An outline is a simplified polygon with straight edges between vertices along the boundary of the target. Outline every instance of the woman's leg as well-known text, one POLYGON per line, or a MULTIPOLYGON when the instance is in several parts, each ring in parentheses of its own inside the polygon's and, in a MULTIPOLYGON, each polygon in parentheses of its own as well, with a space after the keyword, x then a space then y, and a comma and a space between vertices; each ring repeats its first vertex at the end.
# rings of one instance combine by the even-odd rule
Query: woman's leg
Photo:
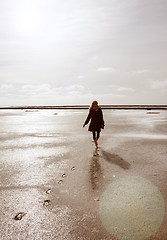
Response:
POLYGON ((100 132, 97 131, 97 141, 100 137, 100 132))
POLYGON ((93 140, 95 141, 96 137, 96 135, 95 131, 92 132, 93 136, 93 140))
POLYGON ((96 130, 95 134, 96 132, 95 136, 95 140, 94 141, 97 149, 98 145, 97 141, 98 139, 98 132, 96 130))
POLYGON ((100 133, 101 132, 97 131, 96 144, 95 142, 97 149, 98 147, 98 140, 100 137, 100 133))
POLYGON ((93 136, 93 139, 95 143, 95 144, 97 148, 97 141, 96 132, 94 131, 92 132, 93 136))

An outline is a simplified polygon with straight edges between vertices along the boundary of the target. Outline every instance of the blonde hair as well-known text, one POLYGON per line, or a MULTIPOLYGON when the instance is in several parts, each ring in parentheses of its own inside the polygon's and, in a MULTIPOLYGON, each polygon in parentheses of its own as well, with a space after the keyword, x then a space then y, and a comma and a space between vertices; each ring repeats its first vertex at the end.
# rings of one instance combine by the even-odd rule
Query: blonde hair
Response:
POLYGON ((89 113, 93 107, 94 104, 98 105, 98 102, 95 100, 94 100, 89 108, 89 113))

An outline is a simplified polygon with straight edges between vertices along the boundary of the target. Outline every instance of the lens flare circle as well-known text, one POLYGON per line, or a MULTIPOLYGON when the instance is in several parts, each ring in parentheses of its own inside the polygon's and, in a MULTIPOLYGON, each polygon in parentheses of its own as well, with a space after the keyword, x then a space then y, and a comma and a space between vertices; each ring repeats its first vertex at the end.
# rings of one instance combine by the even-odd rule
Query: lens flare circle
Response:
POLYGON ((120 240, 143 240, 149 237, 157 231, 161 224, 164 216, 165 209, 164 200, 158 188, 148 180, 141 177, 135 176, 126 176, 128 177, 121 178, 111 183, 106 189, 101 196, 99 204, 99 214, 101 221, 103 225, 109 233, 115 237, 120 240))

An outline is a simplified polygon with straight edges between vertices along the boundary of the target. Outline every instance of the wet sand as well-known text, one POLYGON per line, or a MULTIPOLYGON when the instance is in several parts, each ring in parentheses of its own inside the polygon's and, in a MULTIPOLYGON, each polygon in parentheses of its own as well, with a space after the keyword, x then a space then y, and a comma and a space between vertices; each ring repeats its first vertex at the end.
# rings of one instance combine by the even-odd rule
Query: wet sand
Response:
MULTIPOLYGON (((1 206, 0 217, 0 239, 5 240, 12 239, 17 239, 21 240, 26 239, 56 239, 60 240, 67 239, 87 239, 116 240, 116 238, 106 230, 101 221, 99 215, 99 204, 101 196, 109 184, 117 180, 126 176, 138 176, 146 179, 153 183, 160 191, 167 207, 167 147, 167 111, 163 110, 158 111, 136 110, 104 110, 103 112, 106 125, 104 130, 102 130, 101 137, 99 141, 99 151, 95 153, 95 148, 91 134, 87 131, 87 127, 82 128, 82 125, 87 115, 87 110, 42 110, 36 111, 14 110, 0 110, 0 117, 0 202, 1 206), (16 216, 19 212, 24 213, 19 215, 17 220, 16 216)), ((165 211, 164 217, 161 225, 157 231, 147 240, 165 240, 167 237, 167 212, 165 211)))

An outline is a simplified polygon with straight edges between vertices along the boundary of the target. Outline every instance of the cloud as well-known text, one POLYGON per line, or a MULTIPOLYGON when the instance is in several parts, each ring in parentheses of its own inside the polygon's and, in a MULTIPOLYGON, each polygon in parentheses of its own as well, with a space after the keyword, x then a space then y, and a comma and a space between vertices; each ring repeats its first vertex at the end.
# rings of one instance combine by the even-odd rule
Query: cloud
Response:
POLYGON ((19 95, 17 96, 23 97, 21 96, 25 96, 25 98, 29 96, 35 98, 48 98, 55 95, 55 94, 59 94, 60 90, 59 88, 52 88, 51 85, 47 84, 43 84, 39 85, 24 85, 20 86, 20 87, 17 94, 19 95))
POLYGON ((11 94, 16 92, 16 91, 15 87, 11 84, 1 84, 0 87, 0 96, 5 98, 9 98, 11 95, 11 94))
POLYGON ((159 81, 161 80, 150 80, 150 84, 152 89, 165 90, 167 90, 167 80, 159 81))
POLYGON ((118 92, 124 92, 125 93, 134 92, 134 89, 133 88, 125 87, 119 87, 119 88, 115 90, 118 92))
POLYGON ((82 75, 80 75, 76 78, 81 79, 86 78, 82 75))
POLYGON ((0 90, 1 92, 5 92, 9 90, 13 89, 13 85, 11 84, 1 84, 0 86, 0 90))
POLYGON ((140 70, 134 70, 129 72, 134 75, 142 74, 151 73, 151 70, 147 69, 138 69, 140 70))
POLYGON ((93 88, 86 87, 80 84, 74 84, 66 86, 61 86, 57 88, 53 87, 49 84, 41 84, 37 85, 25 84, 0 84, 0 98, 1 106, 8 106, 37 105, 58 105, 65 104, 63 105, 76 104, 90 104, 94 99, 98 100, 100 104, 105 104, 116 103, 117 101, 121 101, 126 97, 124 93, 118 93, 114 92, 113 88, 109 88, 111 90, 104 93, 99 91, 97 91, 93 88))
POLYGON ((99 67, 97 70, 97 71, 102 72, 115 72, 116 70, 114 68, 110 67, 99 67))
POLYGON ((71 84, 73 85, 62 86, 58 88, 58 93, 61 97, 61 95, 64 96, 70 96, 74 95, 77 96, 83 95, 87 93, 88 93, 88 91, 83 85, 79 84, 71 84))
POLYGON ((75 84, 71 85, 71 86, 67 88, 69 94, 77 93, 82 94, 86 93, 86 90, 84 86, 82 85, 76 84, 75 84))
POLYGON ((26 84, 1 84, 0 87, 0 93, 3 93, 3 96, 10 95, 12 97, 16 97, 17 95, 17 98, 22 97, 26 98, 31 96, 32 97, 36 95, 50 94, 54 91, 54 93, 56 89, 54 89, 53 90, 49 84, 36 85, 26 84))
POLYGON ((13 98, 21 99, 33 98, 39 99, 46 98, 44 99, 54 98, 55 96, 59 97, 75 95, 76 96, 82 95, 87 93, 88 92, 84 86, 77 84, 73 84, 73 85, 57 87, 58 88, 53 87, 49 84, 32 85, 30 84, 16 84, 18 85, 10 84, 1 84, 0 87, 0 93, 3 94, 3 97, 11 96, 9 97, 13 98))

